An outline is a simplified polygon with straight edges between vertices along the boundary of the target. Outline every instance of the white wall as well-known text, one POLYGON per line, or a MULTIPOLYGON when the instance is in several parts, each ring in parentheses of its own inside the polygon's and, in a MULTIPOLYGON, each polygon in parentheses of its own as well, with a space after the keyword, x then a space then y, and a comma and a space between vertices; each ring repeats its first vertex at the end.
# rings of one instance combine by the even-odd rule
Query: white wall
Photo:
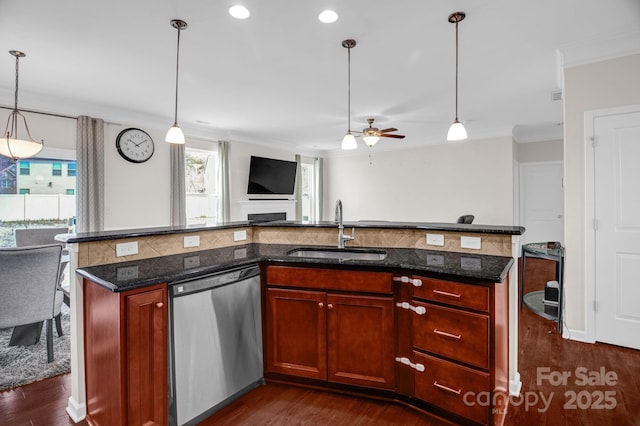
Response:
POLYGON ((361 148, 355 155, 324 159, 324 191, 325 197, 324 220, 333 220, 335 201, 340 198, 343 203, 345 221, 366 220, 382 220, 436 222, 455 222, 459 215, 472 214, 476 217, 474 224, 508 225, 513 223, 513 150, 511 137, 499 138, 459 143, 437 145, 391 152, 379 152, 361 148), (368 152, 372 153, 372 165, 369 164, 368 152))
POLYGON ((640 55, 637 54, 611 60, 564 69, 565 119, 565 240, 566 249, 565 272, 565 318, 567 327, 574 332, 582 333, 586 332, 585 311, 586 306, 585 289, 585 170, 584 115, 586 111, 631 105, 640 103, 640 86, 638 77, 640 73, 640 55))
POLYGON ((231 221, 247 220, 241 217, 240 206, 239 201, 248 200, 247 190, 250 161, 251 155, 290 161, 295 161, 295 154, 287 151, 270 148, 262 145, 234 142, 229 142, 229 156, 230 180, 229 184, 230 194, 230 213, 231 221))
POLYGON ((531 142, 523 143, 515 143, 515 160, 521 163, 530 162, 558 161, 562 161, 564 148, 562 140, 552 140, 550 141, 531 142))

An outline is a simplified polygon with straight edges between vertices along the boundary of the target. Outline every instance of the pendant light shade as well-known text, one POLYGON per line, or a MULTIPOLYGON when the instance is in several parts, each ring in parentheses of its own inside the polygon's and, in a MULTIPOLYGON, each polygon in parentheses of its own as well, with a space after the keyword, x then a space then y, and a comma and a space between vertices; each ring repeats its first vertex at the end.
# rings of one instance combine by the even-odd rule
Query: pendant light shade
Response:
POLYGON ((349 39, 342 41, 342 46, 347 48, 348 54, 348 128, 347 132, 342 141, 342 150, 352 150, 357 149, 357 142, 351 131, 350 126, 350 52, 351 48, 356 47, 356 41, 352 39, 349 39))
POLYGON ((177 144, 185 144, 185 137, 177 122, 178 100, 178 81, 179 61, 180 39, 181 30, 187 29, 187 22, 178 19, 170 21, 171 26, 177 29, 178 36, 177 37, 176 71, 175 94, 174 125, 168 130, 165 139, 166 142, 177 144))
POLYGON ((463 12, 455 12, 448 16, 448 21, 451 23, 455 23, 456 33, 456 61, 455 84, 455 119, 453 123, 450 127, 447 136, 447 141, 457 141, 467 139, 467 132, 463 125, 458 118, 458 23, 465 19, 466 14, 463 12))
POLYGON ((11 158, 15 161, 32 157, 41 152, 44 146, 44 141, 35 141, 31 136, 25 116, 18 110, 18 96, 19 58, 27 56, 23 52, 12 50, 8 52, 17 59, 15 67, 16 71, 15 87, 14 104, 14 108, 8 118, 7 123, 3 137, 0 143, 0 155, 11 158), (24 132, 19 132, 19 125, 21 121, 24 128, 24 132))

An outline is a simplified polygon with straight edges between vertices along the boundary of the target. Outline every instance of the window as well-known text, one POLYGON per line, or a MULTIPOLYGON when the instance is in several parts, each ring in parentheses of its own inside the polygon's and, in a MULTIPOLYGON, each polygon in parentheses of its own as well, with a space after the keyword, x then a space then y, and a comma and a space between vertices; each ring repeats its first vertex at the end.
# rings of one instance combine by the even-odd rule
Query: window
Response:
POLYGON ((20 162, 19 160, 19 175, 27 176, 30 175, 30 162, 21 160, 20 162))
POLYGON ((77 171, 76 166, 76 162, 71 162, 67 163, 67 176, 74 177, 76 176, 77 171))
POLYGON ((187 225, 197 224, 216 223, 218 211, 218 158, 217 151, 185 147, 185 153, 186 211, 187 225))
POLYGON ((308 163, 303 160, 301 166, 301 180, 302 221, 312 221, 317 220, 315 217, 315 190, 316 186, 315 179, 315 168, 313 163, 308 163))
POLYGON ((19 194, 23 195, 24 194, 30 194, 30 189, 26 188, 20 188, 19 190, 19 194))
POLYGON ((66 189, 66 195, 75 195, 75 189, 66 189))
POLYGON ((62 163, 57 162, 53 162, 52 165, 52 176, 62 176, 62 163))

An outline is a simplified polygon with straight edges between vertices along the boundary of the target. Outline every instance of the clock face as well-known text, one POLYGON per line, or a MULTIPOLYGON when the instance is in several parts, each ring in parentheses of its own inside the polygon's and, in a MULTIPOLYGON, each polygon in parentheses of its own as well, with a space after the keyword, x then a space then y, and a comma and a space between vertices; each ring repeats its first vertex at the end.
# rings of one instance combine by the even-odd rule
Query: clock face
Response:
POLYGON ((154 149, 154 144, 152 139, 147 133, 142 130, 134 128, 128 128, 119 133, 116 139, 116 146, 119 153, 125 160, 135 163, 141 163, 147 161, 153 155, 154 149))

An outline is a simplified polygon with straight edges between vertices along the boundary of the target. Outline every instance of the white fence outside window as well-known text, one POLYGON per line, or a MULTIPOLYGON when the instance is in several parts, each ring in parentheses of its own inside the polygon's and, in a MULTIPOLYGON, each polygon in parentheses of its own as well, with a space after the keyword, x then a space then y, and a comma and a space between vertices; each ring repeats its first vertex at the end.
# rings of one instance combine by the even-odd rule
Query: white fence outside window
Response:
POLYGON ((54 194, 0 194, 0 221, 17 221, 38 220, 67 219, 76 216, 76 195, 54 194))

